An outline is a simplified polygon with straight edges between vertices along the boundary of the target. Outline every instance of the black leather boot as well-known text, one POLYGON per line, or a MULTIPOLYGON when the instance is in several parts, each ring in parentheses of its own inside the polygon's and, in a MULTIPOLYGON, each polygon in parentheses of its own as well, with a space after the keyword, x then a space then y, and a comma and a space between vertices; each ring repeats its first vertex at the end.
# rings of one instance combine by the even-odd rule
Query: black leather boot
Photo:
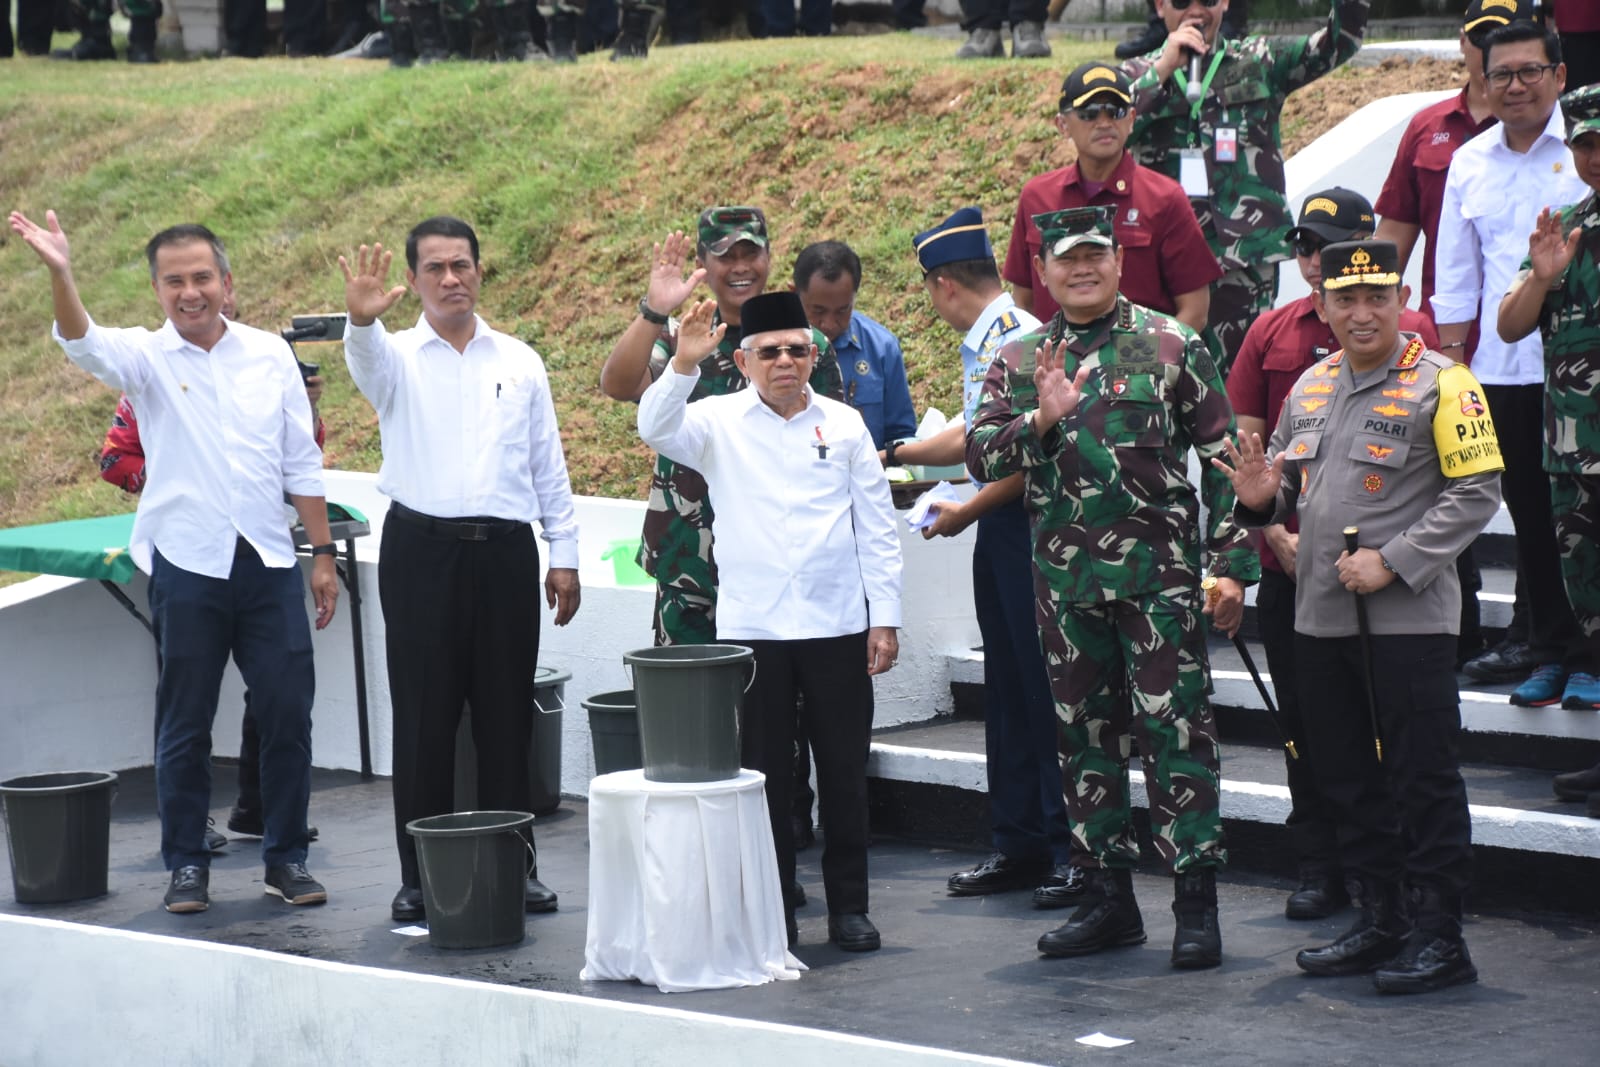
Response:
POLYGON ((1326 918, 1350 903, 1342 872, 1338 868, 1319 863, 1301 863, 1299 871, 1299 887, 1286 899, 1285 916, 1293 920, 1310 920, 1326 918))
POLYGON ((156 51, 157 29, 157 18, 153 16, 133 16, 130 20, 126 58, 128 62, 138 64, 153 64, 160 61, 156 51))
POLYGON ((409 68, 418 60, 413 33, 409 20, 405 18, 398 18, 384 28, 390 44, 389 66, 397 68, 409 68))
POLYGON ((1138 36, 1117 45, 1113 51, 1117 59, 1127 59, 1144 55, 1161 47, 1167 38, 1167 29, 1164 21, 1160 15, 1152 15, 1148 22, 1144 31, 1138 36))
POLYGON ((1412 896, 1415 924, 1400 953, 1377 970, 1373 982, 1380 993, 1398 994, 1423 993, 1476 981, 1478 974, 1462 937, 1462 904, 1460 896, 1444 894, 1432 887, 1416 887, 1412 896))
POLYGON ((1600 793, 1600 763, 1590 769, 1554 775, 1553 785, 1555 796, 1564 801, 1584 802, 1591 794, 1600 793))
POLYGON ((51 59, 74 61, 115 60, 116 54, 111 39, 109 22, 83 22, 80 39, 70 48, 54 50, 51 54, 51 59))
POLYGON ((423 66, 448 60, 448 51, 438 3, 406 3, 405 8, 408 21, 410 25, 416 65, 423 66))
POLYGON ((1133 891, 1130 869, 1100 869, 1086 870, 1082 902, 1064 925, 1041 936, 1037 943, 1038 951, 1045 956, 1066 957, 1089 954, 1106 948, 1141 944, 1146 941, 1146 935, 1133 891))
POLYGON ((498 41, 498 57, 501 61, 514 62, 534 62, 547 61, 549 57, 533 39, 526 8, 518 3, 505 7, 490 8, 492 22, 498 41))
POLYGON ((643 59, 647 57, 648 48, 655 31, 658 9, 633 3, 624 5, 620 14, 619 31, 611 57, 613 61, 628 59, 643 59))
POLYGON ((546 19, 546 37, 550 58, 556 62, 573 63, 577 62, 577 49, 578 15, 570 10, 558 9, 546 19))
POLYGON ((1321 976, 1340 976, 1371 972, 1396 957, 1404 946, 1409 927, 1399 883, 1363 877, 1359 880, 1362 912, 1355 924, 1335 941, 1327 945, 1300 951, 1296 957, 1297 966, 1311 974, 1321 976))
POLYGON ((1218 919, 1215 868, 1206 867, 1187 870, 1175 877, 1173 911, 1175 918, 1175 928, 1171 959, 1171 966, 1182 969, 1200 969, 1220 966, 1222 949, 1218 919))

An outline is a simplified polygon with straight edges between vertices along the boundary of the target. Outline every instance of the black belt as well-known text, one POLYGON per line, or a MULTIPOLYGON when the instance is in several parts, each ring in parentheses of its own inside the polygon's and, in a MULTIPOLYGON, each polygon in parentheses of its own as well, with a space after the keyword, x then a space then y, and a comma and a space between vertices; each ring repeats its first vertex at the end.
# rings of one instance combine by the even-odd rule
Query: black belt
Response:
POLYGON ((528 524, 520 521, 480 516, 446 519, 435 518, 413 510, 396 501, 391 503, 390 516, 422 529, 436 537, 478 542, 485 541, 526 528, 528 524))

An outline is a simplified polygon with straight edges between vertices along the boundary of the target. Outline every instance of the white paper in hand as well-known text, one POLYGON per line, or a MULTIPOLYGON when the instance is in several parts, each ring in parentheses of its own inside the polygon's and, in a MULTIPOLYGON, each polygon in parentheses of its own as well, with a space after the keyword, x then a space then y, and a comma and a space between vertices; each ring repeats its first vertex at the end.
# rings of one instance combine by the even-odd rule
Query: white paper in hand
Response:
POLYGON ((941 481, 921 495, 907 513, 906 520, 911 530, 921 530, 931 525, 937 517, 936 510, 931 505, 936 501, 959 502, 960 498, 952 484, 947 481, 941 481))

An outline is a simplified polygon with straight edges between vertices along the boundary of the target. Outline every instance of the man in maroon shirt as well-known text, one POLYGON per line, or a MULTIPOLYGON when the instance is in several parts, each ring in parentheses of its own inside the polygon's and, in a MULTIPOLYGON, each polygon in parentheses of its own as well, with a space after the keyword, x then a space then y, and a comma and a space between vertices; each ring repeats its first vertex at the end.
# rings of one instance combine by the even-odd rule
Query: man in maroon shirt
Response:
MULTIPOLYGON (((1291 806, 1287 824, 1297 852, 1300 885, 1286 901, 1285 915, 1292 919, 1318 919, 1333 913, 1347 902, 1334 822, 1328 804, 1316 787, 1304 750, 1305 734, 1295 687, 1294 658, 1295 574, 1298 542, 1297 523, 1264 527, 1261 545, 1262 575, 1256 594, 1256 619, 1287 738, 1295 743, 1303 758, 1286 757, 1291 806)), ((1266 440, 1293 385, 1307 369, 1339 348, 1332 330, 1319 316, 1309 294, 1262 315, 1250 326, 1226 381, 1241 437, 1256 433, 1266 440)), ((1288 233, 1302 275, 1313 293, 1320 289, 1320 252, 1325 244, 1369 238, 1374 230, 1373 208, 1365 198, 1348 189, 1335 188, 1311 194, 1301 209, 1297 227, 1288 233)), ((1418 335, 1435 351, 1439 340, 1432 322, 1419 312, 1406 308, 1401 311, 1400 330, 1418 335)))
POLYGON ((1134 120, 1130 83, 1125 73, 1110 63, 1088 62, 1071 71, 1063 85, 1055 125, 1076 146, 1077 162, 1030 179, 1022 190, 1002 275, 1011 285, 1015 303, 1045 322, 1058 310, 1034 265, 1042 246, 1033 216, 1066 209, 1090 206, 1113 206, 1115 237, 1125 256, 1120 292, 1132 302, 1173 316, 1198 332, 1205 330, 1210 300, 1210 285, 1223 274, 1186 197, 1177 182, 1138 164, 1126 148, 1134 120))

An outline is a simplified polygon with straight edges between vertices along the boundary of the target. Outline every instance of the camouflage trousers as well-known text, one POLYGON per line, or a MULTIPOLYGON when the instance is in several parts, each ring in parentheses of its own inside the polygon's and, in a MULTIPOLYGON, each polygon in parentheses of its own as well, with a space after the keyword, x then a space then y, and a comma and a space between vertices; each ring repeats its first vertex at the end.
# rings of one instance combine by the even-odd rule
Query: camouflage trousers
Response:
POLYGON ((1277 295, 1277 265, 1273 263, 1259 267, 1246 267, 1229 270, 1212 285, 1207 327, 1214 332, 1223 351, 1217 359, 1218 369, 1224 380, 1251 324, 1261 315, 1272 308, 1277 295))
POLYGON ((1558 473, 1551 475, 1551 501, 1557 541, 1560 547, 1562 573, 1569 602, 1577 623, 1584 662, 1580 669, 1590 673, 1600 672, 1600 476, 1558 473))
POLYGON ((1124 868, 1136 865, 1140 852, 1131 819, 1128 766, 1132 741, 1136 739, 1145 779, 1153 838, 1162 861, 1176 874, 1192 867, 1221 867, 1226 861, 1220 814, 1220 758, 1214 716, 1208 699, 1209 673, 1197 587, 1184 587, 1102 603, 1054 603, 1040 607, 1041 640, 1061 730, 1065 800, 1076 856, 1087 854, 1101 867, 1124 868))
POLYGON ((708 594, 697 588, 670 584, 658 578, 653 616, 654 642, 656 646, 716 643, 715 609, 716 605, 716 593, 714 585, 708 594))

